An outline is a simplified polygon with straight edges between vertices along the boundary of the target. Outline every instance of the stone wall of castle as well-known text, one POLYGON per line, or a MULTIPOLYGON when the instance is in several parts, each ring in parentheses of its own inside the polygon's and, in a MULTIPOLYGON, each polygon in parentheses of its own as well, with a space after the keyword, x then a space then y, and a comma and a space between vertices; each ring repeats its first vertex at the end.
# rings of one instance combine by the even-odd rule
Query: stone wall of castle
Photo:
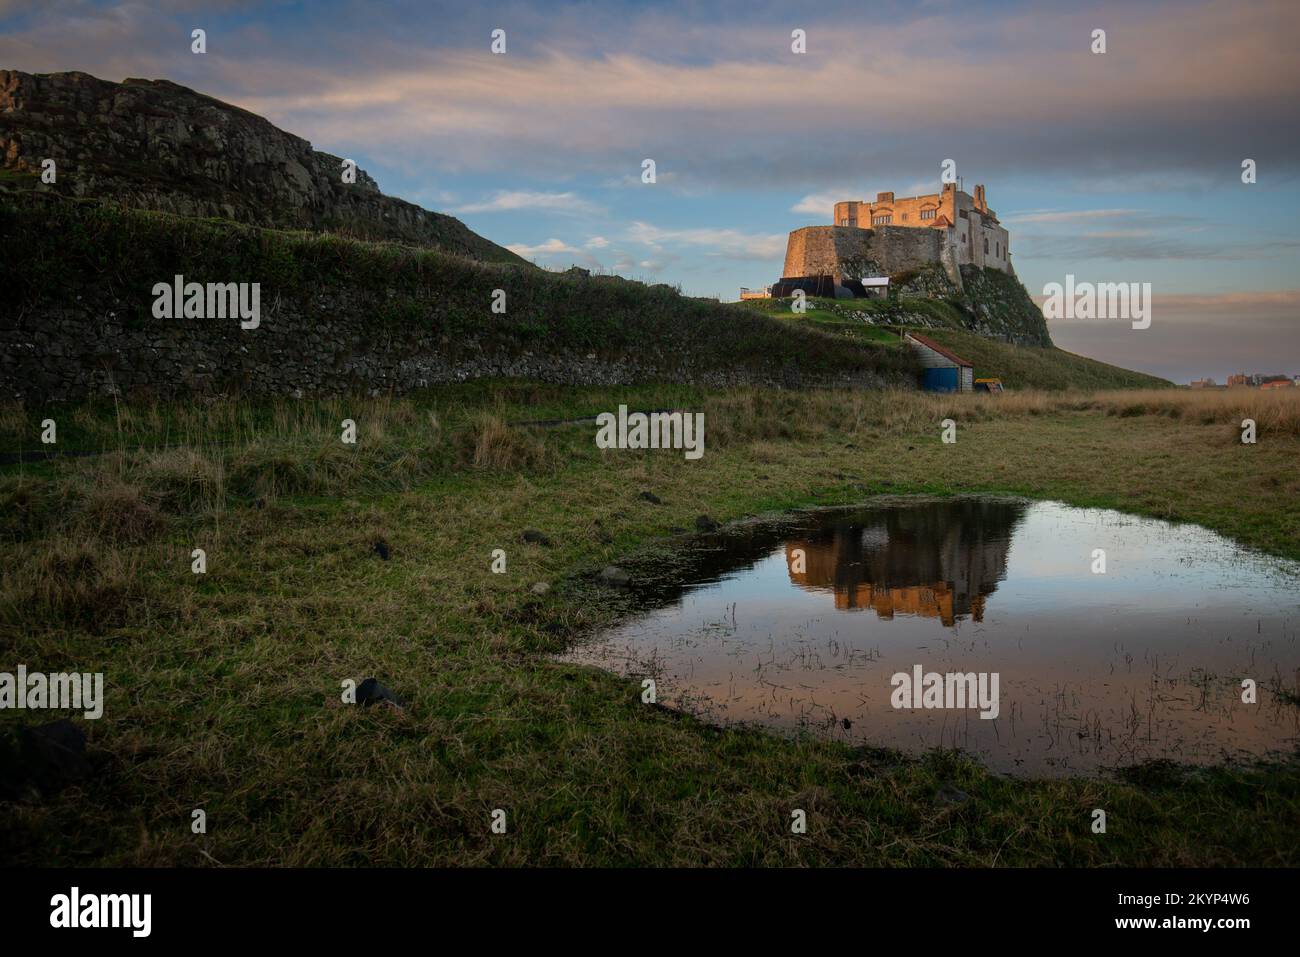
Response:
POLYGON ((916 230, 930 230, 943 234, 943 242, 951 247, 951 259, 957 266, 966 265, 994 268, 1014 275, 1010 257, 1008 232, 1000 223, 994 211, 988 207, 983 186, 977 185, 973 196, 959 189, 953 184, 945 184, 940 193, 898 198, 891 192, 879 193, 874 201, 844 201, 836 203, 833 210, 833 221, 837 227, 877 228, 900 227, 916 230))
MULTIPOLYGON (((944 233, 940 230, 927 230, 885 226, 869 229, 835 226, 814 226, 791 231, 783 272, 784 277, 831 275, 841 278, 888 275, 933 264, 943 265, 947 269, 943 254, 944 233)), ((955 281, 960 285, 960 276, 955 281)))

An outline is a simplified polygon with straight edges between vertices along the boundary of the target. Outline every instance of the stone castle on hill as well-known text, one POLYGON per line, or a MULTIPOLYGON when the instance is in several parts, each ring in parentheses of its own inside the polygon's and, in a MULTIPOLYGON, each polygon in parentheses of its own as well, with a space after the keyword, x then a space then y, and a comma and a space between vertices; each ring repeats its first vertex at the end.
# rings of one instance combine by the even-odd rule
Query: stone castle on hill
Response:
POLYGON ((984 185, 976 185, 973 196, 952 183, 944 185, 939 193, 897 199, 892 192, 879 192, 874 201, 842 201, 834 205, 834 225, 805 227, 790 232, 782 278, 773 291, 774 295, 789 295, 794 288, 843 297, 862 294, 864 279, 889 276, 931 265, 939 265, 958 289, 963 286, 961 267, 993 268, 1014 276, 1009 247, 1009 233, 986 202, 984 185))

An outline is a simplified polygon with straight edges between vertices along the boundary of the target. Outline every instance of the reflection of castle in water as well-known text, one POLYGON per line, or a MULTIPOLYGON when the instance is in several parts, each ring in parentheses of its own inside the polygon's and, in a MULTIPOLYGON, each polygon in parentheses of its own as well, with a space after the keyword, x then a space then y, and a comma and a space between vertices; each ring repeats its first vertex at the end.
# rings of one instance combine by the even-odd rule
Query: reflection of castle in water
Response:
POLYGON ((899 613, 938 618, 948 627, 968 616, 982 621, 985 599, 1005 576, 1011 535, 1025 510, 1019 503, 957 500, 862 514, 786 543, 787 566, 793 583, 808 590, 833 590, 836 607, 842 610, 872 609, 885 620, 899 613), (793 551, 804 550, 803 572, 793 551))

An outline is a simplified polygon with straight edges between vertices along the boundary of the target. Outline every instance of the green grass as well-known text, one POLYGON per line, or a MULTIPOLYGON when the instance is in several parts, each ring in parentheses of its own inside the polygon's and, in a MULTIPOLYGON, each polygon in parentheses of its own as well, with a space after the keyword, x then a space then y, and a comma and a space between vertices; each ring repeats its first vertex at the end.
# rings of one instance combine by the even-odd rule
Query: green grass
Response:
MULTIPOLYGON (((1078 865, 1295 865, 1300 844, 1300 763, 1198 769, 1156 767, 1098 779, 1019 781, 990 774, 959 755, 938 751, 922 758, 741 729, 722 730, 640 702, 638 684, 553 659, 554 654, 620 615, 621 602, 590 583, 589 574, 631 552, 670 548, 669 531, 705 512, 720 521, 804 504, 845 504, 879 492, 1008 492, 1200 523, 1275 554, 1300 559, 1300 415, 1288 396, 1201 396, 1187 392, 936 397, 894 392, 564 388, 483 382, 402 400, 348 399, 290 402, 64 407, 52 411, 95 455, 0 470, 0 647, 5 665, 107 672, 106 717, 86 723, 96 777, 51 798, 0 805, 0 847, 8 864, 313 864, 1078 865), (677 453, 600 452, 591 425, 512 429, 507 420, 575 417, 618 406, 686 406, 706 412, 706 456, 689 464, 677 453), (409 702, 405 711, 343 707, 339 682, 374 675, 409 702), (1257 446, 1236 441, 1242 407, 1262 423, 1257 446), (356 448, 338 442, 337 422, 344 411, 361 427, 356 448), (963 789, 973 800, 955 809, 935 799, 942 786, 963 789), (789 809, 809 810, 809 834, 788 834, 789 809), (958 419, 958 445, 938 442, 939 420, 958 419), (508 811, 508 835, 489 834, 491 809, 508 811), (190 574, 192 547, 207 549, 208 575, 190 574), (507 550, 507 575, 489 572, 490 551, 507 550), (205 808, 209 833, 190 833, 190 811, 205 808), (1107 809, 1108 834, 1090 833, 1094 807, 1107 809), (552 546, 522 543, 526 528, 543 530, 552 546), (387 563, 372 551, 380 538, 392 549, 387 563)), ((9 408, 0 413, 0 449, 28 448, 45 410, 9 408)), ((4 711, 0 729, 23 717, 4 711)))
POLYGON ((1007 389, 1078 390, 1168 388, 1172 384, 1157 377, 1125 369, 1052 347, 1017 346, 985 338, 964 329, 916 329, 974 364, 974 377, 1000 377, 1007 389))
POLYGON ((932 299, 905 297, 895 300, 833 300, 815 297, 807 299, 808 309, 802 316, 791 312, 790 300, 746 300, 732 307, 771 315, 797 326, 815 329, 849 340, 898 347, 901 330, 910 329, 926 335, 973 363, 975 377, 1000 377, 1007 389, 1063 390, 1164 388, 1172 385, 1164 380, 1070 353, 1055 347, 1019 346, 982 336, 963 328, 962 313, 950 303, 932 299), (850 316, 857 311, 873 317, 875 325, 850 316), (925 324, 908 320, 923 316, 925 324))
MULTIPOLYGON (((650 286, 616 277, 547 272, 530 266, 480 262, 433 249, 356 240, 333 235, 276 230, 120 208, 111 204, 68 202, 41 196, 0 197, 0 229, 9 241, 0 264, 0 285, 21 325, 21 342, 44 333, 37 317, 56 312, 84 325, 84 340, 94 341, 105 318, 164 337, 220 335, 216 331, 152 316, 154 284, 173 276, 244 277, 260 283, 263 303, 277 302, 306 326, 323 313, 339 327, 355 321, 358 336, 389 337, 393 349, 408 348, 418 338, 437 335, 451 354, 519 355, 523 353, 573 355, 666 370, 659 378, 681 380, 734 375, 740 366, 767 381, 793 385, 821 382, 906 383, 916 379, 918 366, 911 355, 870 342, 856 343, 768 317, 682 296, 665 285, 650 286), (497 289, 507 292, 505 315, 489 311, 497 289)), ((242 374, 231 362, 214 371, 216 391, 238 392, 242 374)), ((280 348, 281 342, 270 336, 250 341, 248 360, 268 359, 256 350, 280 348)), ((118 357, 126 366, 146 362, 145 356, 118 357)))

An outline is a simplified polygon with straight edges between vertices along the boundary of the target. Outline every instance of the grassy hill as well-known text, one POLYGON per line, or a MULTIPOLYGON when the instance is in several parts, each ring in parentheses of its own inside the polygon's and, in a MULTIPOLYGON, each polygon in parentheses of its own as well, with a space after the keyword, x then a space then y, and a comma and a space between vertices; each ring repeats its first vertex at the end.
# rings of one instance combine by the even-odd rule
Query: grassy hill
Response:
POLYGON ((1011 345, 982 337, 968 331, 945 328, 918 330, 973 363, 975 377, 999 377, 1008 389, 1127 389, 1172 387, 1172 383, 1154 376, 1121 368, 1054 347, 1038 348, 1011 345))
POLYGON ((748 300, 731 305, 736 309, 764 313, 794 325, 888 348, 899 348, 901 331, 908 329, 923 333, 975 364, 975 377, 999 377, 1008 389, 1126 389, 1171 387, 1171 383, 1156 377, 1114 366, 1056 348, 1015 345, 988 338, 964 328, 961 314, 953 304, 935 299, 905 297, 886 300, 840 300, 809 298, 807 311, 801 316, 792 313, 789 300, 748 300))
POLYGON ((792 387, 822 384, 911 385, 918 365, 907 353, 862 338, 850 342, 822 330, 683 296, 672 288, 572 270, 558 274, 523 264, 489 263, 433 249, 123 208, 110 204, 25 194, 0 198, 0 232, 7 238, 0 279, 8 322, 0 325, 0 346, 20 360, 6 368, 5 394, 77 398, 95 391, 82 385, 108 363, 119 386, 180 395, 195 391, 182 381, 202 361, 213 391, 231 393, 359 390, 406 391, 421 382, 493 377, 488 359, 516 361, 519 377, 569 382, 766 382, 792 387), (202 281, 257 281, 268 316, 255 335, 233 338, 239 327, 228 322, 153 316, 153 285, 179 274, 202 281), (443 371, 411 372, 402 363, 443 364, 443 371), (44 392, 28 384, 49 379, 63 392, 44 392), (492 311, 498 289, 506 293, 504 313, 492 311), (174 372, 157 371, 163 349, 174 372))

